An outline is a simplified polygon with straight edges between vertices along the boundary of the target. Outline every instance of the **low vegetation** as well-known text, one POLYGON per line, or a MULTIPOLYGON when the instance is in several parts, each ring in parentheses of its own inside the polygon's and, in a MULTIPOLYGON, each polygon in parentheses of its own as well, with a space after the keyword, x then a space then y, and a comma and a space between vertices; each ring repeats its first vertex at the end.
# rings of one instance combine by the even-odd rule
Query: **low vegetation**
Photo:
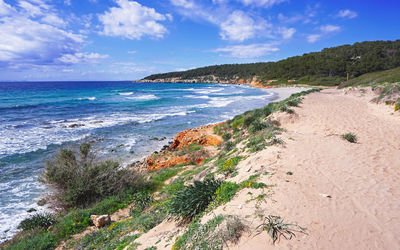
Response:
POLYGON ((247 229, 246 225, 237 217, 228 215, 224 216, 220 215, 213 218, 206 223, 202 224, 198 221, 194 221, 189 225, 187 230, 182 236, 177 239, 172 248, 173 249, 222 249, 222 247, 227 245, 228 241, 229 242, 237 243, 241 236, 247 229))
POLYGON ((168 212, 170 216, 174 218, 183 222, 189 222, 196 216, 205 210, 214 198, 215 193, 220 186, 221 185, 221 181, 212 178, 201 181, 196 181, 191 185, 185 187, 184 189, 177 192, 169 203, 168 206, 168 212))
POLYGON ((22 221, 19 225, 18 228, 24 230, 29 230, 41 228, 42 229, 48 229, 49 227, 57 222, 54 215, 49 213, 39 213, 30 216, 22 221))
POLYGON ((146 188, 146 184, 141 175, 133 171, 120 167, 119 163, 111 161, 96 162, 90 150, 90 144, 85 143, 79 146, 78 153, 71 149, 61 149, 53 161, 47 162, 45 170, 40 180, 45 183, 50 184, 57 188, 58 192, 57 197, 63 206, 70 207, 85 207, 103 198, 110 196, 119 194, 126 190, 138 190, 146 188))
POLYGON ((347 134, 343 134, 342 137, 344 139, 351 143, 357 143, 357 136, 353 133, 345 133, 347 134))
POLYGON ((260 234, 262 231, 267 231, 268 235, 272 238, 273 244, 275 244, 277 240, 278 242, 282 236, 283 237, 290 240, 294 236, 296 236, 294 232, 306 233, 305 228, 301 227, 296 224, 290 224, 286 223, 280 218, 282 217, 278 216, 269 215, 264 218, 264 222, 257 227, 258 229, 262 229, 261 230, 260 234))

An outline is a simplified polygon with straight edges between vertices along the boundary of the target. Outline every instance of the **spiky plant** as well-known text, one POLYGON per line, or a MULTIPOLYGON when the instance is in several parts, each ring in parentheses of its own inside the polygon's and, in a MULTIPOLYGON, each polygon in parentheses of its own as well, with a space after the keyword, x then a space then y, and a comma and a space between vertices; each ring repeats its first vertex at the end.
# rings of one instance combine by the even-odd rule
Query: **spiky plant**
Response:
POLYGON ((282 236, 286 239, 292 239, 293 236, 296 236, 295 232, 305 233, 306 229, 296 224, 290 224, 286 223, 280 218, 282 217, 278 216, 269 215, 264 218, 264 222, 257 227, 257 229, 261 228, 263 230, 267 231, 273 241, 274 245, 276 241, 280 240, 281 235, 282 236))

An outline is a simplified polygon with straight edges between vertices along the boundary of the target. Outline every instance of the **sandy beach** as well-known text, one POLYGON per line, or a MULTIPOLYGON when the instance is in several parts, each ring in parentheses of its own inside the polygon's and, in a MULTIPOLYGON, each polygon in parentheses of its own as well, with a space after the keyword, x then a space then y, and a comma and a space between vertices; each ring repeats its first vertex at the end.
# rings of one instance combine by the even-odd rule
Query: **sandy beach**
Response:
MULTIPOLYGON (((268 148, 240 163, 239 168, 256 172, 263 168, 274 175, 263 176, 263 181, 276 187, 272 188, 273 193, 259 208, 263 213, 282 216, 287 222, 295 223, 307 228, 308 235, 300 234, 290 241, 282 239, 274 248, 268 235, 264 232, 256 236, 252 235, 243 238, 233 249, 394 249, 400 248, 399 232, 395 229, 400 226, 400 185, 398 181, 400 177, 400 120, 398 114, 394 114, 391 107, 370 103, 371 94, 364 95, 357 91, 329 89, 305 97, 301 106, 295 109, 296 115, 278 114, 276 118, 287 131, 282 137, 286 144, 279 148, 268 148), (340 135, 349 132, 356 133, 359 143, 353 144, 342 139, 340 135), (290 171, 294 175, 287 175, 290 171)), ((245 204, 247 190, 244 190, 229 204, 225 213, 233 213, 246 217, 247 213, 254 213, 253 203, 245 204), (242 204, 242 209, 237 209, 242 204)), ((257 220, 251 225, 257 225, 257 220)))
MULTIPOLYGON (((251 233, 245 233, 237 245, 228 245, 230 249, 400 249, 399 234, 396 229, 400 226, 400 182, 400 159, 399 155, 400 145, 400 121, 399 114, 393 114, 393 109, 389 106, 372 103, 373 93, 362 93, 357 90, 348 90, 326 89, 319 93, 313 93, 305 97, 300 107, 295 108, 296 114, 278 113, 273 116, 281 122, 281 126, 286 130, 281 137, 284 141, 284 145, 270 147, 252 155, 238 165, 238 175, 227 180, 238 182, 245 180, 252 174, 262 173, 260 181, 272 186, 265 190, 242 189, 232 201, 219 207, 201 219, 203 223, 218 214, 227 214, 236 215, 248 223, 251 233), (295 223, 306 228, 307 234, 297 233, 291 241, 283 238, 274 245, 265 230, 257 234, 256 227, 262 223, 259 215, 279 215, 288 223, 295 223), (358 139, 358 143, 350 143, 341 138, 341 135, 350 132, 355 133, 358 139), (262 193, 268 194, 264 200, 258 201, 253 198, 262 193)), ((175 222, 167 220, 140 237, 137 241, 141 243, 140 249, 156 244, 159 249, 169 249, 163 236, 178 234, 181 229, 176 228, 175 222)))

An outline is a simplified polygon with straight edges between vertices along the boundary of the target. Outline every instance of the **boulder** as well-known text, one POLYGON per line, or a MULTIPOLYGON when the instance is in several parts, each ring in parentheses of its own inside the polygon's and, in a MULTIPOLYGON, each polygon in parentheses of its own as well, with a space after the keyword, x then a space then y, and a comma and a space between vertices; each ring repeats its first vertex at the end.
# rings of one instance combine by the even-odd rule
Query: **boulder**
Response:
POLYGON ((100 227, 101 227, 111 222, 111 219, 109 215, 91 215, 90 217, 92 220, 94 225, 99 228, 100 227))

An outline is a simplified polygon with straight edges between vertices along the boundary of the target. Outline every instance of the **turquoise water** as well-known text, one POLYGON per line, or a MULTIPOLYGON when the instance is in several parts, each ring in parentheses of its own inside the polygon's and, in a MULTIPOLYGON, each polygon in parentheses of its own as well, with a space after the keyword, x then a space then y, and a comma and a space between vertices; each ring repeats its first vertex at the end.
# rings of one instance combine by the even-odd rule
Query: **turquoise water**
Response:
POLYGON ((47 190, 45 186, 37 182, 37 177, 43 169, 45 162, 61 147, 69 147, 85 141, 92 143, 98 155, 105 158, 113 158, 125 164, 138 160, 167 144, 179 131, 205 124, 222 121, 248 110, 263 106, 278 96, 266 90, 234 85, 200 84, 163 84, 120 82, 15 82, 0 84, 0 242, 13 235, 19 222, 28 215, 27 210, 32 207, 38 210, 46 209, 35 204, 47 190), (151 140, 155 137, 166 137, 163 141, 151 140))

